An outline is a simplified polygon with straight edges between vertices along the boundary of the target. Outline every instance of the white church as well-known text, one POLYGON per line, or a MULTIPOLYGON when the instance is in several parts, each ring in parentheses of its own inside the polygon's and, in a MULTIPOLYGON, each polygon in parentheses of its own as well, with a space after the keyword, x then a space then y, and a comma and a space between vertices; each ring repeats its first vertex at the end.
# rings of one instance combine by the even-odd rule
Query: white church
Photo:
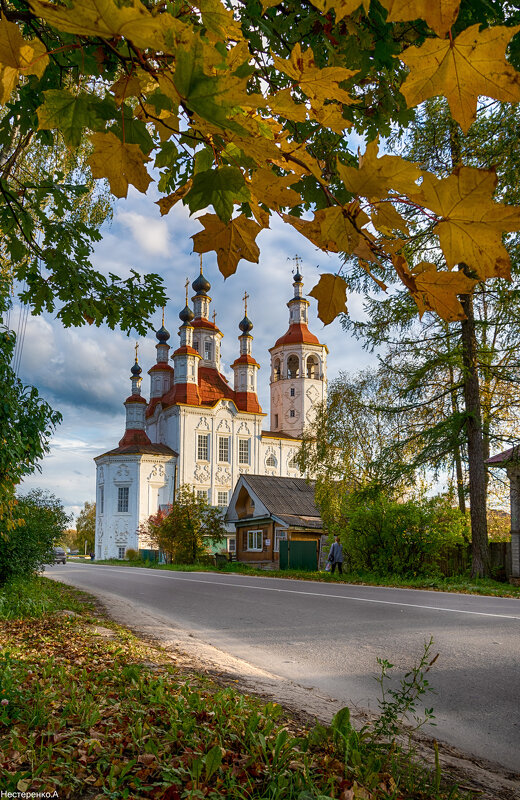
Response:
MULTIPOLYGON (((140 539, 138 527, 161 506, 173 503, 176 487, 187 484, 214 505, 226 508, 233 490, 241 474, 302 477, 295 460, 304 426, 312 420, 315 406, 326 399, 326 357, 328 350, 308 328, 308 302, 303 296, 303 281, 298 269, 293 277, 294 294, 287 304, 289 309, 289 329, 270 347, 271 363, 270 388, 270 425, 266 426, 266 416, 259 404, 257 393, 258 364, 253 355, 252 323, 247 316, 247 294, 244 319, 239 323, 239 352, 231 367, 234 373, 233 389, 221 372, 220 346, 223 334, 210 319, 210 285, 200 269, 200 274, 193 283, 193 311, 188 305, 188 291, 186 287, 186 306, 180 313, 179 345, 170 357, 169 332, 162 326, 157 332, 157 360, 150 370, 150 402, 141 395, 142 370, 137 358, 131 370, 132 392, 126 400, 126 429, 118 447, 96 457, 96 559, 124 558, 127 550, 146 546, 140 539)), ((227 548, 234 550, 235 540, 230 536, 227 548)))

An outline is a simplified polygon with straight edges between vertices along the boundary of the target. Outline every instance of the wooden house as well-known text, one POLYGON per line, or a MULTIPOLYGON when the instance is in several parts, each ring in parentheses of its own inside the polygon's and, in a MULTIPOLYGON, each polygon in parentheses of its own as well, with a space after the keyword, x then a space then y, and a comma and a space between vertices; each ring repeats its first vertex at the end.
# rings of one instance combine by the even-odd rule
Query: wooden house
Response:
POLYGON ((239 478, 232 495, 226 514, 226 522, 234 524, 236 531, 236 556, 238 561, 247 562, 260 565, 272 564, 276 566, 279 562, 280 541, 284 539, 315 542, 319 556, 323 532, 323 524, 314 499, 314 482, 301 478, 255 475, 244 475, 239 478))

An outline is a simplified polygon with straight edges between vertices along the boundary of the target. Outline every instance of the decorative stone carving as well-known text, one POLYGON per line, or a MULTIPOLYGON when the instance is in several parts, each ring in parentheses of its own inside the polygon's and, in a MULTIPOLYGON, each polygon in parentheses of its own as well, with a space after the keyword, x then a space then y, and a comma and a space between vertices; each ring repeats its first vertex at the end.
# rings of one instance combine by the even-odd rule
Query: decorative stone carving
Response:
POLYGON ((291 409, 295 412, 293 416, 291 416, 291 410, 288 409, 285 413, 284 417, 287 422, 291 422, 291 421, 295 422, 299 420, 300 416, 300 412, 296 409, 291 409))
POLYGON ((221 419, 217 428, 217 432, 224 432, 231 433, 231 428, 227 419, 221 419))
POLYGON ((209 483, 210 479, 210 471, 208 465, 202 465, 198 464, 195 469, 194 474, 195 481, 198 483, 209 483))
POLYGON ((316 386, 312 385, 307 389, 306 394, 306 395, 311 402, 314 403, 316 402, 319 396, 319 392, 316 386))
POLYGON ((118 521, 115 526, 114 537, 116 544, 125 544, 128 538, 128 530, 126 527, 125 523, 118 521))
POLYGON ((203 416, 202 418, 201 416, 197 425, 197 430, 205 430, 209 431, 210 427, 208 422, 207 417, 203 416))
POLYGON ((240 466, 238 472, 239 470, 239 474, 248 474, 249 472, 249 467, 245 466, 240 466))
POLYGON ((116 479, 121 480, 126 480, 130 478, 130 471, 127 465, 128 464, 122 463, 119 467, 116 473, 116 479))
POLYGON ((216 472, 215 480, 218 484, 225 485, 225 484, 229 485, 231 482, 231 472, 229 468, 225 467, 219 466, 216 472))
POLYGON ((148 477, 148 481, 159 478, 164 478, 164 464, 155 464, 152 469, 148 477))
POLYGON ((250 428, 248 424, 244 421, 243 421, 239 427, 238 431, 237 432, 238 435, 250 435, 250 428))
POLYGON ((100 484, 104 482, 104 470, 103 466, 100 466, 98 472, 98 481, 100 484))

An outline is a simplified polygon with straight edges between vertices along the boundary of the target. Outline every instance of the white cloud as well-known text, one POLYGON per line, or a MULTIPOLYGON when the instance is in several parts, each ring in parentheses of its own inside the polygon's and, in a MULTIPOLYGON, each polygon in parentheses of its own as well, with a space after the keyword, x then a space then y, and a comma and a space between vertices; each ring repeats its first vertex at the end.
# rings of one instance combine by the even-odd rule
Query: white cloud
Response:
POLYGON ((171 246, 168 228, 166 221, 160 218, 158 219, 132 211, 118 211, 116 217, 116 221, 129 229, 137 244, 141 247, 145 254, 154 255, 169 255, 171 251, 171 246))

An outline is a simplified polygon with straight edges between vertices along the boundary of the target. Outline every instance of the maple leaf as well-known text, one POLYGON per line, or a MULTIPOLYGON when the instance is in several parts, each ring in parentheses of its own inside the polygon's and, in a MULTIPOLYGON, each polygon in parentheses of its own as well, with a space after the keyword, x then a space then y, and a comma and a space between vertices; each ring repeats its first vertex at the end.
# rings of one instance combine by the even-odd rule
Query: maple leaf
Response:
POLYGON ((273 61, 275 68, 281 71, 296 82, 307 96, 323 103, 328 100, 335 100, 344 104, 350 104, 354 101, 347 92, 339 87, 339 83, 349 79, 359 71, 351 70, 341 67, 326 67, 321 69, 317 67, 314 58, 314 54, 310 46, 303 54, 299 43, 297 43, 291 53, 290 59, 284 60, 273 54, 273 61))
POLYGON ((312 106, 308 114, 323 126, 329 128, 335 132, 342 134, 345 129, 351 127, 352 123, 344 118, 341 105, 334 103, 329 103, 325 105, 312 106))
POLYGON ((298 176, 293 175, 285 176, 279 176, 270 170, 266 169, 258 169, 252 174, 251 181, 251 189, 256 198, 274 210, 278 210, 282 207, 291 207, 296 205, 301 202, 301 197, 299 193, 289 188, 290 184, 294 183, 298 181, 298 176))
POLYGON ((65 90, 48 90, 43 92, 45 100, 44 104, 37 109, 39 130, 59 128, 63 135, 66 143, 71 146, 76 147, 81 143, 84 127, 93 130, 103 130, 107 120, 112 118, 114 110, 113 104, 86 93, 72 94, 65 90))
POLYGON ((421 47, 408 47, 399 57, 410 69, 410 73, 400 89, 409 107, 415 106, 431 96, 444 95, 448 101, 452 115, 466 133, 476 116, 477 101, 480 94, 506 102, 518 102, 520 98, 520 74, 505 61, 505 51, 510 38, 520 30, 520 26, 495 26, 479 32, 479 24, 466 28, 453 42, 448 39, 427 39, 421 47))
POLYGON ((413 295, 418 294, 422 302, 418 302, 419 309, 434 311, 443 319, 447 321, 454 321, 467 318, 457 295, 471 293, 478 281, 468 277, 461 272, 438 271, 435 264, 427 262, 421 262, 412 271, 416 289, 413 295))
POLYGON ((318 318, 326 325, 330 324, 340 313, 347 313, 346 300, 346 295, 347 285, 343 278, 337 275, 333 275, 329 273, 321 274, 318 284, 309 292, 309 296, 314 297, 318 302, 318 318))
POLYGON ((139 78, 134 73, 130 75, 123 75, 111 86, 111 90, 114 95, 116 103, 119 105, 128 97, 139 97, 143 90, 143 87, 139 78))
POLYGON ((362 6, 367 14, 369 12, 370 0, 311 0, 312 4, 324 14, 326 14, 331 10, 335 11, 336 22, 338 22, 345 17, 350 15, 362 6))
POLYGON ((45 46, 37 39, 26 40, 21 34, 17 25, 8 21, 3 16, 0 20, 0 102, 5 105, 18 82, 20 74, 42 76, 49 61, 45 46))
POLYGON ((217 169, 204 170, 194 175, 191 188, 183 200, 184 204, 188 205, 191 213, 205 208, 211 204, 222 221, 229 222, 233 211, 234 203, 248 202, 250 195, 249 190, 246 186, 244 176, 239 168, 228 166, 224 166, 217 169))
POLYGON ((378 158, 378 141, 375 140, 367 145, 365 153, 359 159, 359 168, 344 166, 338 159, 337 166, 340 177, 348 191, 356 196, 360 195, 366 197, 370 200, 375 200, 387 197, 390 190, 406 194, 417 191, 416 181, 422 174, 421 170, 414 164, 398 156, 385 155, 378 158))
POLYGON ((441 37, 445 36, 456 20, 459 12, 460 0, 414 0, 380 0, 381 4, 388 10, 387 22, 424 19, 431 28, 441 37))
POLYGON ((405 219, 400 215, 391 203, 387 202, 379 203, 371 217, 371 220, 375 228, 386 235, 392 235, 393 231, 398 230, 407 235, 409 234, 409 229, 405 219))
POLYGON ((243 259, 258 264, 260 250, 254 239, 263 228, 255 222, 242 215, 226 223, 222 222, 216 214, 206 214, 197 220, 203 224, 205 229, 192 236, 194 251, 200 253, 216 251, 218 264, 220 272, 227 278, 235 272, 239 261, 243 259))
POLYGON ((268 99, 268 103, 273 113, 282 115, 285 118, 297 122, 302 122, 306 121, 307 115, 307 110, 305 104, 295 102, 291 93, 291 89, 287 88, 276 93, 268 99))
POLYGON ((190 191, 192 185, 192 181, 190 178, 184 185, 180 187, 174 192, 167 196, 162 198, 156 202, 160 209, 161 216, 168 214, 172 207, 190 191))
MULTIPOLYGON (((359 242, 360 234, 342 206, 332 206, 327 208, 316 211, 313 220, 306 220, 289 215, 282 215, 283 220, 290 224, 311 242, 324 251, 353 253, 359 242)), ((364 215, 360 220, 361 224, 369 218, 364 215)))
POLYGON ((232 11, 228 10, 219 0, 194 0, 193 5, 198 8, 201 12, 203 23, 208 30, 224 40, 229 39, 238 39, 242 38, 240 24, 234 19, 232 11))
POLYGON ((129 183, 133 185, 140 191, 145 193, 152 179, 149 175, 144 165, 150 159, 142 153, 138 144, 127 144, 120 141, 114 133, 94 133, 89 137, 94 146, 94 151, 88 160, 94 178, 107 178, 112 192, 116 197, 127 197, 129 183))
POLYGON ((441 218, 433 230, 438 236, 448 266, 452 267, 460 263, 467 263, 480 278, 499 277, 510 277, 510 261, 508 253, 502 243, 502 231, 520 231, 520 208, 493 202, 492 196, 498 181, 494 170, 483 170, 467 167, 458 167, 448 178, 438 179, 430 173, 426 174, 418 194, 409 196, 411 200, 432 210, 441 218))

